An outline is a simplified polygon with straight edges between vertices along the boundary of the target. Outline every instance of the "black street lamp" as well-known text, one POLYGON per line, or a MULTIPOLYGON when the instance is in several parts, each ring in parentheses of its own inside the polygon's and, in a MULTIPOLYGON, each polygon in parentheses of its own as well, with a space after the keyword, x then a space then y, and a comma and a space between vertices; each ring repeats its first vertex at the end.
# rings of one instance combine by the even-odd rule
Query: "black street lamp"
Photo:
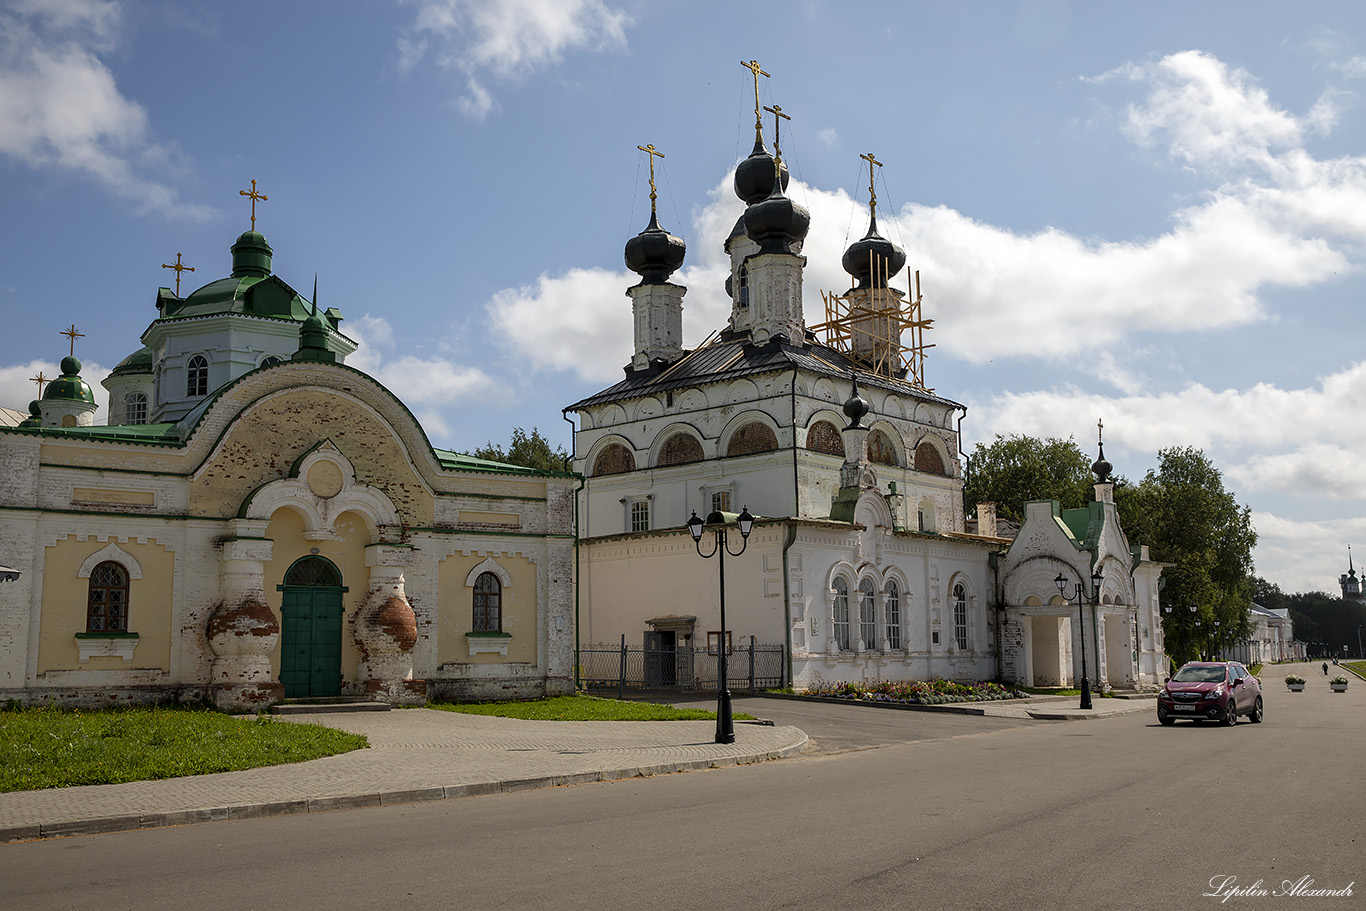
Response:
MULTIPOLYGON (((1078 605, 1081 637, 1082 677, 1079 709, 1089 709, 1093 708, 1086 662, 1085 619, 1082 598, 1084 587, 1081 582, 1075 582, 1072 596, 1067 596, 1067 584, 1069 580, 1061 573, 1053 580, 1061 595, 1070 602, 1075 599, 1078 605)), ((1091 576, 1093 584, 1093 606, 1104 578, 1098 568, 1091 576)))
POLYGON ((700 542, 704 528, 704 521, 693 511, 687 525, 699 555, 705 558, 719 556, 719 599, 721 632, 718 644, 719 662, 719 689, 715 743, 735 743, 731 694, 728 688, 728 664, 727 660, 728 642, 725 609, 724 558, 726 554, 737 558, 745 551, 754 521, 746 506, 736 519, 742 538, 742 546, 739 551, 731 552, 728 547, 726 517, 719 511, 712 511, 705 524, 714 526, 715 542, 712 553, 702 553, 700 542))

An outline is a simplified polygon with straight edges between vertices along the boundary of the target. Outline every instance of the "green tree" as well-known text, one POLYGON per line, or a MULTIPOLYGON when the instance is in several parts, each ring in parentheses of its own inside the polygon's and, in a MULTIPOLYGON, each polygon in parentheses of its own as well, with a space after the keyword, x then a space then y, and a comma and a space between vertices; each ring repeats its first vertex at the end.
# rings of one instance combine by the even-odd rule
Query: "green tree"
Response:
POLYGON ((970 472, 966 486, 967 503, 995 502, 998 516, 1018 521, 1023 520, 1024 504, 1031 500, 1058 499, 1063 508, 1079 508, 1090 500, 1094 478, 1090 471, 1091 461, 1071 438, 1064 440, 1057 438, 1040 439, 1023 435, 997 436, 989 445, 977 444, 970 459, 970 472))
POLYGON ((1252 549, 1257 539, 1248 508, 1239 504, 1232 493, 1225 489, 1221 475, 1201 450, 1191 447, 1173 447, 1159 451, 1159 468, 1149 471, 1139 484, 1116 486, 1116 505, 1130 542, 1149 545, 1151 558, 1169 565, 1163 569, 1163 603, 1175 609, 1164 620, 1164 629, 1170 641, 1203 645, 1212 651, 1248 634, 1247 609, 1253 595, 1252 549), (1193 615, 1188 609, 1192 604, 1198 609, 1193 615))
POLYGON ((479 458, 546 471, 565 471, 568 454, 562 446, 552 448, 550 443, 534 426, 529 436, 521 426, 513 429, 507 450, 488 441, 485 446, 464 454, 479 458))

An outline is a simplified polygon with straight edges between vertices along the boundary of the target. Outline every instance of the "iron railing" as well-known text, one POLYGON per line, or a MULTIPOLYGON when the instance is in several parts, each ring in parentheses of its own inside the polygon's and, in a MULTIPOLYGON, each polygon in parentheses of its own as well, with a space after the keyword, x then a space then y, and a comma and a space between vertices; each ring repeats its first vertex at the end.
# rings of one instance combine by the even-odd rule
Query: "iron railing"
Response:
MULTIPOLYGON (((648 648, 626 645, 624 639, 619 646, 580 646, 579 684, 585 689, 616 690, 622 695, 627 690, 657 690, 687 692, 716 692, 719 688, 718 654, 714 648, 648 648)), ((754 692, 760 689, 780 688, 786 685, 784 651, 783 645, 758 644, 752 636, 747 644, 733 645, 728 655, 728 684, 730 689, 754 692)))

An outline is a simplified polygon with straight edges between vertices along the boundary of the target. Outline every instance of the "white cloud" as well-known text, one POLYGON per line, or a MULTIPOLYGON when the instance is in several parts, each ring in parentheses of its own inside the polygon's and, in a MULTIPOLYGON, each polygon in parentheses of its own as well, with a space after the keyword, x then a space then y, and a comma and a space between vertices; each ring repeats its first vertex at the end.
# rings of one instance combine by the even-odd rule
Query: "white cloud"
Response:
POLYGON ((174 188, 139 175, 136 162, 165 160, 171 153, 149 139, 145 108, 121 95, 112 73, 96 54, 113 46, 120 13, 119 4, 80 0, 61 0, 53 3, 25 0, 12 6, 9 12, 0 11, 0 152, 35 168, 47 168, 78 173, 97 182, 116 197, 134 202, 138 213, 156 211, 166 215, 201 220, 213 214, 212 208, 181 203, 174 188))
POLYGON ((1126 132, 1140 144, 1151 145, 1165 138, 1170 155, 1193 165, 1269 161, 1271 147, 1295 145, 1301 139, 1301 127, 1294 117, 1272 106, 1267 94, 1245 70, 1231 68, 1213 56, 1197 51, 1184 51, 1144 65, 1129 64, 1099 78, 1122 76, 1147 86, 1148 98, 1128 106, 1126 132))
POLYGON ((382 318, 367 313, 347 326, 347 334, 358 342, 357 350, 347 357, 347 365, 372 376, 392 392, 412 410, 436 447, 446 446, 441 440, 450 436, 451 426, 444 416, 452 410, 468 407, 486 407, 490 400, 502 395, 499 385, 483 370, 440 357, 421 358, 411 355, 394 356, 395 338, 391 325, 382 318))
MULTIPOLYGON (((1277 584, 1286 592, 1326 591, 1334 596, 1341 595, 1336 583, 1337 577, 1347 570, 1348 558, 1346 544, 1366 541, 1366 517, 1318 521, 1296 521, 1268 512, 1253 511, 1251 518, 1258 535, 1256 574, 1277 584)), ((1363 569, 1360 560, 1355 560, 1359 575, 1363 569)), ((1354 556, 1361 557, 1359 550, 1354 556)))
POLYGON ((463 114, 479 120, 497 107, 497 102, 479 75, 486 73, 504 81, 516 81, 533 72, 559 63, 567 51, 579 50, 597 51, 626 45, 625 29, 631 17, 599 0, 416 0, 417 13, 410 31, 397 40, 400 73, 410 71, 435 45, 438 65, 460 71, 466 78, 465 94, 458 101, 463 114))

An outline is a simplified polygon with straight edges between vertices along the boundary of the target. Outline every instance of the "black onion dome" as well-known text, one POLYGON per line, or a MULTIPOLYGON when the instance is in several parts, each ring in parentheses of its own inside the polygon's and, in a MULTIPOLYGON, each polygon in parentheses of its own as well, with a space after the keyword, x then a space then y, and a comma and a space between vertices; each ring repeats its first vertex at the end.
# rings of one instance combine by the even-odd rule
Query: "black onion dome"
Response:
POLYGON ((809 228, 810 216, 807 210, 784 195, 779 184, 775 181, 769 196, 761 202, 748 206, 743 217, 747 236, 760 245, 760 253, 791 253, 793 244, 803 241, 809 228))
MULTIPOLYGON (((774 182, 774 160, 760 140, 756 139, 755 146, 749 157, 740 162, 737 166, 734 179, 734 188, 738 197, 749 206, 762 201, 771 194, 774 182)), ((786 165, 780 164, 782 189, 786 190, 790 177, 786 165)))
POLYGON ((659 225, 656 215, 652 212, 650 223, 644 231, 627 241, 624 252, 625 263, 629 269, 641 275, 643 284, 663 284, 683 263, 687 247, 683 240, 669 233, 659 225))
POLYGON ((890 277, 899 273, 906 263, 906 254, 898 245, 882 237, 877 230, 875 212, 871 218, 868 233, 860 240, 850 245, 842 257, 842 266, 855 280, 857 288, 867 288, 872 284, 871 256, 886 262, 886 275, 890 277))
POLYGON ((844 429, 849 430, 861 428, 860 420, 871 411, 871 404, 859 394, 857 383, 857 377, 855 373, 853 380, 853 387, 850 398, 844 403, 842 410, 845 415, 850 418, 850 424, 844 429))
POLYGON ((1113 468, 1112 464, 1105 459, 1103 451, 1103 442, 1099 446, 1099 458, 1092 466, 1091 470, 1096 475, 1098 483, 1105 483, 1108 481, 1113 468))

